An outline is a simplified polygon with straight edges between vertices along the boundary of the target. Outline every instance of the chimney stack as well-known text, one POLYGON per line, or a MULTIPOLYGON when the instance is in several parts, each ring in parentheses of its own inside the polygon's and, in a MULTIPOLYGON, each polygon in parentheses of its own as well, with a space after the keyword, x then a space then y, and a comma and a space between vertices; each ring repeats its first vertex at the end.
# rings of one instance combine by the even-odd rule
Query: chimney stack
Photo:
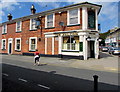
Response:
POLYGON ((33 4, 32 3, 31 10, 31 14, 35 14, 36 10, 33 4))
POLYGON ((12 16, 9 12, 8 16, 7 16, 9 21, 12 20, 12 16))

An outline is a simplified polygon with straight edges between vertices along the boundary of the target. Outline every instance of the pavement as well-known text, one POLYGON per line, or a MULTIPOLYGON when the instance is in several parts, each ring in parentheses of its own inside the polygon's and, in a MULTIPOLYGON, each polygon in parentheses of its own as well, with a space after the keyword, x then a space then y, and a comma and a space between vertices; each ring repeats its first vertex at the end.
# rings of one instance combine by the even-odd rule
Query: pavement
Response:
MULTIPOLYGON (((91 58, 87 60, 72 59, 66 58, 62 59, 64 58, 60 59, 62 58, 45 57, 41 57, 40 60, 40 64, 43 64, 44 66, 44 64, 56 66, 69 67, 81 69, 85 69, 99 71, 111 72, 118 73, 119 68, 118 66, 118 62, 120 59, 120 57, 114 55, 110 55, 106 52, 100 52, 100 59, 97 59, 91 58)), ((17 57, 18 61, 19 59, 25 62, 29 62, 34 64, 34 57, 32 56, 22 56, 16 55, 18 56, 14 55, 5 55, 3 56, 11 59, 12 56, 13 59, 17 57)))
MULTIPOLYGON (((27 70, 31 70, 29 72, 36 71, 38 71, 38 73, 43 72, 49 73, 52 74, 65 76, 69 77, 76 78, 93 81, 93 75, 98 75, 99 77, 99 82, 102 83, 106 83, 106 85, 110 84, 111 85, 118 85, 118 60, 119 60, 118 56, 116 56, 110 55, 105 52, 101 52, 101 58, 99 59, 92 59, 92 58, 88 60, 69 59, 64 59, 49 57, 41 57, 40 60, 40 66, 34 65, 34 56, 30 56, 12 55, 0 55, 2 59, 2 71, 3 75, 7 76, 8 75, 13 76, 18 74, 20 78, 26 79, 26 75, 29 78, 28 71, 23 74, 22 73, 27 70), (23 70, 18 70, 16 69, 21 69, 23 70), (16 68, 11 68, 14 67, 16 68), (11 69, 13 70, 10 70, 11 69), (20 74, 22 75, 19 75, 20 74), (20 77, 21 76, 23 77, 20 77)), ((106 86, 105 88, 112 88, 107 86, 106 86)), ((28 79, 28 80, 32 80, 33 79, 28 79)), ((31 74, 34 75, 36 74, 31 74)), ((34 77, 29 77, 32 78, 34 77)), ((15 77, 14 79, 16 79, 15 77)))

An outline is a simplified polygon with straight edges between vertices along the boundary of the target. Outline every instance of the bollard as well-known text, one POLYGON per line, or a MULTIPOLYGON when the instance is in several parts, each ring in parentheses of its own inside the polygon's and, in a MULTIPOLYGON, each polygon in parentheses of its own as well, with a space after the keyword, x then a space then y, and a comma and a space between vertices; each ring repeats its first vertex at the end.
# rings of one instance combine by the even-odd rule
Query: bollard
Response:
POLYGON ((96 75, 93 76, 94 80, 94 92, 98 92, 98 76, 96 75))

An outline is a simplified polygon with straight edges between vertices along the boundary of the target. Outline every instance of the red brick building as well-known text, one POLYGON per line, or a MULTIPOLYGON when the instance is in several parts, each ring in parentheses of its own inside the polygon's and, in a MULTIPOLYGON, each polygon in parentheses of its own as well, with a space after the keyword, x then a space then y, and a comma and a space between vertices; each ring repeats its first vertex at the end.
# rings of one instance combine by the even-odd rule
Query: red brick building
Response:
MULTIPOLYGON (((5 23, 0 24, 0 35, 2 35, 2 37, 0 43, 1 53, 6 54, 17 54, 30 55, 30 53, 34 53, 37 48, 41 55, 48 56, 58 56, 62 57, 67 56, 72 56, 80 58, 85 60, 90 57, 98 58, 99 54, 99 43, 98 38, 99 40, 98 20, 98 15, 102 6, 86 2, 82 2, 84 3, 80 3, 67 6, 42 12, 38 13, 34 13, 35 8, 32 5, 31 9, 32 14, 31 15, 15 19, 9 19, 9 21, 3 22, 5 23)), ((8 15, 9 17, 10 18, 11 15, 8 15)))

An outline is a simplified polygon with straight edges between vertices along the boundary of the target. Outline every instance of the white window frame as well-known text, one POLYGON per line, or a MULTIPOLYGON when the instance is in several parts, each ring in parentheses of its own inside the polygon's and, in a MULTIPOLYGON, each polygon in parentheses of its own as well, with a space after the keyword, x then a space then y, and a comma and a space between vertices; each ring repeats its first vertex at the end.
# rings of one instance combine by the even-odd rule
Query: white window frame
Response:
POLYGON ((2 27, 2 34, 7 33, 7 24, 4 24, 2 27), (6 29, 4 33, 4 25, 6 29))
POLYGON ((73 25, 80 24, 80 8, 73 8, 75 9, 70 9, 73 10, 78 9, 78 23, 74 24, 70 24, 70 15, 69 14, 70 10, 67 11, 67 25, 73 25))
POLYGON ((32 29, 32 23, 32 19, 34 19, 36 18, 32 18, 31 20, 30 18, 30 30, 36 30, 37 28, 32 29))
POLYGON ((3 49, 3 41, 5 40, 5 50, 6 48, 6 39, 3 39, 2 38, 1 49, 3 49))
POLYGON ((29 40, 29 51, 36 51, 37 47, 37 37, 30 37, 29 40), (35 39, 35 44, 36 42, 35 46, 35 50, 31 50, 31 39, 35 39))
POLYGON ((21 38, 15 38, 15 50, 17 51, 21 51, 21 38), (17 49, 17 40, 20 40, 20 50, 17 49))
MULTIPOLYGON (((45 28, 49 28, 47 25, 47 16, 52 15, 52 14, 48 14, 50 15, 45 15, 45 28)), ((53 26, 50 27, 55 27, 55 13, 53 13, 53 22, 53 26)))
POLYGON ((16 32, 18 32, 22 31, 21 27, 22 29, 22 21, 17 21, 16 24, 16 32), (20 30, 17 30, 17 25, 18 27, 17 22, 20 22, 20 30))

